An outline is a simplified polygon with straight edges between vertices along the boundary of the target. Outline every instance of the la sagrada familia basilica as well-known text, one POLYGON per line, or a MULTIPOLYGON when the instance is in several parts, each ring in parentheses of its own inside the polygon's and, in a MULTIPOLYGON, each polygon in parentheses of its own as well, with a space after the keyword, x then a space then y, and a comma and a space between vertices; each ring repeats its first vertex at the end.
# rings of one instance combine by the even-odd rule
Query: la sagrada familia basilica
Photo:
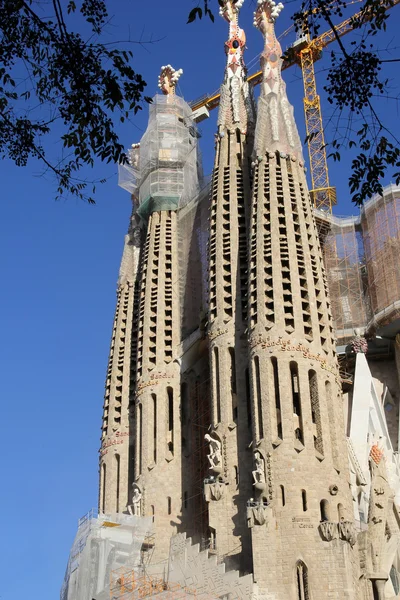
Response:
POLYGON ((104 402, 100 456, 99 514, 80 522, 80 568, 69 568, 62 599, 136 598, 157 595, 175 598, 258 598, 268 600, 380 600, 400 597, 400 473, 398 459, 398 394, 400 367, 400 342, 394 330, 385 362, 365 353, 374 343, 356 331, 358 343, 350 344, 353 377, 344 377, 338 362, 340 332, 333 314, 329 272, 324 263, 325 239, 321 237, 308 190, 302 146, 281 73, 282 51, 274 30, 283 5, 272 0, 258 0, 253 24, 260 32, 262 82, 257 103, 246 77, 244 54, 246 37, 238 22, 243 0, 220 0, 220 13, 227 23, 226 66, 221 89, 215 144, 215 162, 210 182, 202 174, 197 123, 202 119, 175 90, 182 72, 169 65, 161 69, 158 93, 150 106, 149 125, 140 142, 131 146, 129 166, 121 168, 120 183, 131 192, 133 209, 121 264, 104 402))

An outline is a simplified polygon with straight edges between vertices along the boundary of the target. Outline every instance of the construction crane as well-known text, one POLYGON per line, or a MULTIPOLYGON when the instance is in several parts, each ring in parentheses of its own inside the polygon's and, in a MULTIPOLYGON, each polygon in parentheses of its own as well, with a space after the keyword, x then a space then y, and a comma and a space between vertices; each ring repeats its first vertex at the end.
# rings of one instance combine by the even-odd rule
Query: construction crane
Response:
MULTIPOLYGON (((307 35, 300 37, 292 46, 294 51, 289 59, 285 58, 282 66, 282 70, 286 69, 295 64, 301 65, 304 89, 304 107, 312 186, 310 193, 314 206, 328 212, 332 212, 332 206, 336 204, 336 187, 330 187, 320 102, 320 98, 317 92, 314 67, 314 63, 322 57, 322 49, 353 30, 352 24, 353 20, 362 17, 366 23, 369 19, 361 11, 334 27, 336 31, 330 30, 325 32, 313 40, 307 35)), ((220 90, 210 95, 205 95, 190 103, 193 113, 199 114, 199 120, 203 119, 201 109, 212 110, 218 106, 220 101, 220 90)), ((248 77, 248 83, 254 86, 259 84, 262 79, 262 71, 259 70, 248 77)), ((386 11, 398 4, 400 0, 383 0, 381 4, 386 11)))

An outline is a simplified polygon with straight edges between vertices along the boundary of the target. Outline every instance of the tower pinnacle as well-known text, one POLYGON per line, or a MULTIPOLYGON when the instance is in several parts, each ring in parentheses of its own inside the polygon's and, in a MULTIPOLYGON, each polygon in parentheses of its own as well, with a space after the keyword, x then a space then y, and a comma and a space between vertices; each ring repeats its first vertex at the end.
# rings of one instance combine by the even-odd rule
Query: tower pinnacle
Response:
POLYGON ((221 0, 221 4, 219 13, 229 24, 229 37, 225 44, 225 50, 227 57, 227 63, 225 71, 224 83, 221 88, 221 99, 218 120, 218 130, 220 136, 224 135, 223 128, 234 129, 238 128, 244 133, 246 133, 249 122, 254 122, 254 111, 249 92, 247 81, 245 80, 246 70, 243 59, 246 40, 245 32, 238 26, 238 15, 244 0, 239 0, 235 2, 232 0, 221 0))
POLYGON ((284 7, 282 3, 276 3, 272 0, 258 0, 258 5, 254 15, 254 25, 262 32, 264 39, 264 50, 261 55, 261 65, 263 76, 258 111, 259 109, 255 138, 255 152, 257 156, 262 156, 266 150, 271 152, 276 150, 302 159, 301 145, 294 118, 293 109, 287 98, 286 91, 286 86, 281 76, 282 58, 282 50, 275 34, 274 22, 284 7))
POLYGON ((161 72, 158 78, 158 86, 164 95, 175 95, 175 91, 177 83, 183 73, 183 69, 175 70, 171 65, 161 66, 161 72))

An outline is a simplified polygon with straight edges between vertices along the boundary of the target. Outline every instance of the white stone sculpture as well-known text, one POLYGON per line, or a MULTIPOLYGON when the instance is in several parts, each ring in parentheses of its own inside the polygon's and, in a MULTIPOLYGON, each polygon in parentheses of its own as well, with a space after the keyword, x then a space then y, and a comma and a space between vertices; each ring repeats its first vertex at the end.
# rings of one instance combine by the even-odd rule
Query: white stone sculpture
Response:
POLYGON ((209 454, 207 455, 210 465, 210 469, 214 470, 215 468, 219 469, 222 465, 221 443, 219 440, 212 437, 206 433, 205 438, 209 445, 209 454))
POLYGON ((128 507, 128 513, 134 516, 141 516, 141 505, 142 495, 140 491, 140 490, 136 484, 133 484, 133 493, 130 506, 129 504, 128 507))
POLYGON ((266 480, 265 475, 265 462, 262 456, 259 452, 255 452, 254 456, 255 464, 255 469, 252 473, 254 482, 253 485, 260 484, 265 484, 266 480))

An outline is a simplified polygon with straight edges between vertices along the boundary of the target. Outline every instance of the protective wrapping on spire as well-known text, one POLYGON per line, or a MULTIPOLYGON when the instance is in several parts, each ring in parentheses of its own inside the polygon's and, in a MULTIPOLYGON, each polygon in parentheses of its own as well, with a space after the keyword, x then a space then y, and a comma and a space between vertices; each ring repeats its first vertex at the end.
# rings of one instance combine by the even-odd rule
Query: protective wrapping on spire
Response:
POLYGON ((254 16, 254 24, 262 33, 264 37, 264 50, 261 56, 261 65, 263 76, 261 87, 261 92, 258 103, 258 113, 255 137, 254 151, 256 156, 263 156, 266 151, 271 152, 278 151, 295 157, 299 160, 303 161, 301 144, 295 121, 293 108, 287 99, 286 86, 281 76, 282 58, 282 50, 275 34, 274 23, 283 8, 282 3, 277 4, 272 0, 258 0, 258 6, 254 16))
POLYGON ((254 123, 255 119, 253 102, 246 78, 246 70, 243 59, 246 40, 245 32, 238 25, 238 14, 244 0, 239 0, 235 3, 231 0, 225 0, 220 8, 220 14, 229 24, 229 38, 225 45, 225 51, 227 55, 227 64, 223 83, 220 91, 221 95, 218 119, 218 129, 220 136, 224 129, 239 129, 246 134, 248 128, 254 123))

